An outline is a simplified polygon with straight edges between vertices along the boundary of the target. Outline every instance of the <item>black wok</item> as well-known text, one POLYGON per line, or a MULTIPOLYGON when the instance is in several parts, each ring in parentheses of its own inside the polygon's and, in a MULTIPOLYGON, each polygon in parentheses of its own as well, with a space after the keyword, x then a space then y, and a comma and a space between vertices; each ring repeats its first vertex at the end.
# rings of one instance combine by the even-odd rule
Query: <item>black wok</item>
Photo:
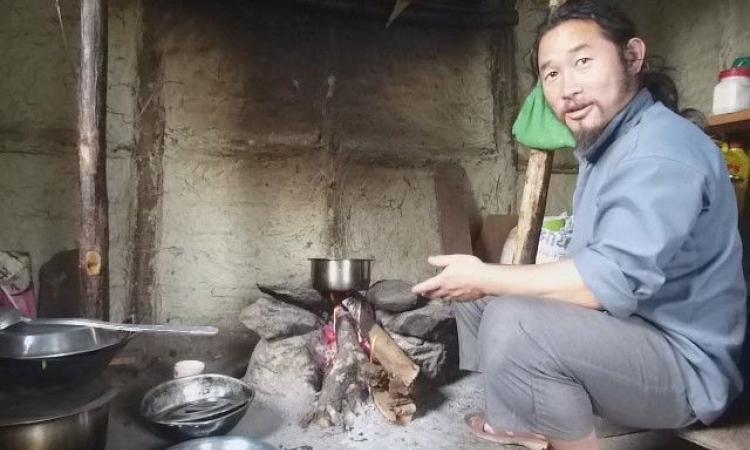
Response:
POLYGON ((0 332, 0 389, 23 387, 42 389, 60 389, 83 384, 94 379, 104 370, 111 360, 135 334, 127 332, 106 330, 80 326, 56 325, 42 325, 19 323, 0 332))

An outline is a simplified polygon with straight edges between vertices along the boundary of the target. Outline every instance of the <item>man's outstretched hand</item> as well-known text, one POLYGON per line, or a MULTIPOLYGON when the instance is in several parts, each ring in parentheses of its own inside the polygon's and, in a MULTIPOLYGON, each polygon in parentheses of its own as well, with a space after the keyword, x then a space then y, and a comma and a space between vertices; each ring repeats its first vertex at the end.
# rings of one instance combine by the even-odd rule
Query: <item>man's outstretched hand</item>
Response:
POLYGON ((478 299, 487 295, 485 288, 488 275, 488 266, 476 257, 469 255, 442 255, 429 257, 428 261, 431 265, 445 268, 441 273, 413 287, 412 292, 432 299, 441 298, 457 301, 469 301, 478 299))
POLYGON ((432 265, 445 268, 441 273, 413 287, 413 292, 429 298, 441 298, 457 301, 470 301, 485 297, 498 297, 510 295, 542 298, 564 302, 599 310, 603 308, 596 296, 587 286, 577 269, 572 259, 566 259, 558 262, 534 265, 496 265, 484 263, 476 257, 468 255, 443 255, 430 257, 427 261, 432 265))

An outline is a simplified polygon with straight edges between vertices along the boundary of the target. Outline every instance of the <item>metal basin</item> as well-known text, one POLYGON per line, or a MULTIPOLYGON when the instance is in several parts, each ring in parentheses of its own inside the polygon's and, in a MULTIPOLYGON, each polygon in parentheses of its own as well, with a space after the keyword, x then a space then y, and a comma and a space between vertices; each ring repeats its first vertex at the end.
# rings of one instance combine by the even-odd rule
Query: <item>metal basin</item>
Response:
POLYGON ((245 383, 232 377, 216 374, 202 374, 168 381, 153 388, 144 395, 140 408, 142 416, 158 431, 167 437, 181 439, 219 435, 230 431, 244 415, 254 396, 254 391, 245 383))
POLYGON ((87 383, 97 377, 106 367, 114 356, 135 334, 127 332, 104 330, 81 326, 55 325, 46 325, 19 323, 0 332, 0 387, 19 386, 46 389, 58 389, 87 383))
POLYGON ((236 436, 217 436, 190 440, 168 448, 167 450, 273 450, 276 448, 264 442, 244 437, 236 436))
POLYGON ((311 275, 313 288, 322 293, 335 292, 349 292, 369 289, 372 259, 339 259, 311 258, 311 275))
POLYGON ((0 393, 0 404, 4 405, 0 410, 0 448, 7 450, 87 450, 102 449, 106 447, 109 411, 109 403, 116 393, 103 382, 98 380, 85 386, 52 394, 41 393, 20 395, 16 393, 0 393))

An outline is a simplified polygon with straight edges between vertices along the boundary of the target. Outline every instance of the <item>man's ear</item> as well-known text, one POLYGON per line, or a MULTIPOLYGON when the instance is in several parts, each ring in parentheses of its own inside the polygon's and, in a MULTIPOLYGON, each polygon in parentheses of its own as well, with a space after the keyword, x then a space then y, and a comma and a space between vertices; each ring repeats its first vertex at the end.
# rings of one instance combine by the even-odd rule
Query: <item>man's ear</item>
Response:
POLYGON ((626 46, 625 53, 626 67, 629 73, 634 75, 641 72, 644 62, 646 54, 646 43, 640 38, 635 37, 629 40, 626 46))

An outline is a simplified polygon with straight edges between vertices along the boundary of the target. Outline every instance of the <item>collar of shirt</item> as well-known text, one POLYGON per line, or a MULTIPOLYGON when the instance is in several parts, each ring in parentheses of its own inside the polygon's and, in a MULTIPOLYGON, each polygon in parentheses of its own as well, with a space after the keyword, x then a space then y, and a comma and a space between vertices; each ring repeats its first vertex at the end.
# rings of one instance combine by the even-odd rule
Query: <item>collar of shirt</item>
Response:
POLYGON ((611 146, 613 142, 633 128, 639 121, 642 112, 654 104, 654 100, 650 92, 646 88, 642 88, 630 101, 610 122, 594 143, 589 147, 576 149, 575 153, 579 160, 587 159, 592 164, 604 153, 605 149, 611 146))

